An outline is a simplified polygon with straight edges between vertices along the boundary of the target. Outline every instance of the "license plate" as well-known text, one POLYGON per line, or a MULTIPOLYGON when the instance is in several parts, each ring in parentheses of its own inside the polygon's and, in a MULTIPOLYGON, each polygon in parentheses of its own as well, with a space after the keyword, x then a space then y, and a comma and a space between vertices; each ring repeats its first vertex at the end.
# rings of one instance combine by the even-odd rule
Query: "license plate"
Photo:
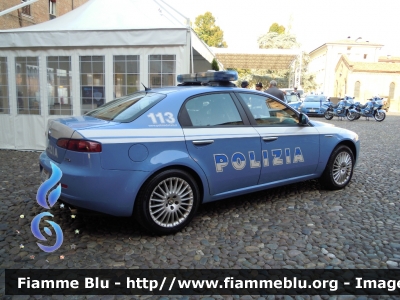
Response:
POLYGON ((41 182, 43 182, 49 179, 50 175, 50 173, 43 168, 40 175, 41 179, 41 182))
POLYGON ((310 109, 310 112, 315 112, 315 110, 314 109, 310 109))

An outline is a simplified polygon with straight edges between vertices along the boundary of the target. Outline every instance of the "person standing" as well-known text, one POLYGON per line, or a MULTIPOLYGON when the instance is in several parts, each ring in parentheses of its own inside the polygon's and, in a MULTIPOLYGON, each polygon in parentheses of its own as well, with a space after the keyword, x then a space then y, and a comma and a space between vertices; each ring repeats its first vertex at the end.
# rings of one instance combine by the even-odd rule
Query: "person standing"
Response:
POLYGON ((271 80, 270 83, 269 87, 266 91, 265 89, 265 93, 267 93, 283 101, 285 101, 285 97, 284 92, 277 88, 277 82, 275 80, 271 80))
POLYGON ((249 88, 249 82, 248 81, 244 81, 241 83, 241 87, 244 88, 249 88))
POLYGON ((300 99, 301 98, 300 93, 299 91, 298 93, 297 87, 294 87, 294 91, 290 94, 295 95, 300 99))
POLYGON ((256 90, 258 91, 262 91, 263 86, 261 82, 257 82, 259 83, 256 83, 256 90))

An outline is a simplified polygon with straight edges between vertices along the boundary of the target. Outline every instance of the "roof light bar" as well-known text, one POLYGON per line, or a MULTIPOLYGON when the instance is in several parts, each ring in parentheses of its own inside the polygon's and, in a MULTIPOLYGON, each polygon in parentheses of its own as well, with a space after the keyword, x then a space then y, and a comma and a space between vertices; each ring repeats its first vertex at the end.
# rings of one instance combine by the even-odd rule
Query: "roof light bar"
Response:
POLYGON ((230 70, 228 71, 211 71, 203 72, 188 74, 181 74, 177 76, 177 80, 179 83, 196 82, 225 82, 234 81, 238 79, 238 75, 237 71, 230 70))

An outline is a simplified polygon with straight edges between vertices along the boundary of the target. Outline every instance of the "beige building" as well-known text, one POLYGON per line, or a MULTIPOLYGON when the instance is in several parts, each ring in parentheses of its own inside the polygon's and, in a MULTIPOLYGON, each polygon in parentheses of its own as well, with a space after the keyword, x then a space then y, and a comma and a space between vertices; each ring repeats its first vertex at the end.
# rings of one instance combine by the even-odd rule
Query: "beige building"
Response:
POLYGON ((346 39, 327 43, 310 52, 310 62, 308 66, 308 70, 316 75, 316 79, 317 87, 316 92, 322 92, 328 96, 334 96, 335 86, 335 70, 338 62, 342 55, 346 55, 350 61, 359 62, 365 62, 369 63, 378 62, 380 51, 383 46, 382 44, 374 43, 360 39, 361 38, 355 39, 350 38, 346 39))
MULTIPOLYGON (((78 7, 89 0, 39 0, 31 4, 14 10, 13 10, 6 14, 0 16, 0 30, 19 28, 41 23, 65 14, 78 7)), ((12 8, 25 2, 29 2, 29 0, 8 0, 0 2, 0 12, 2 12, 12 8)))
POLYGON ((342 97, 347 94, 353 96, 362 103, 366 103, 366 100, 376 95, 386 98, 390 101, 390 111, 399 111, 399 101, 400 95, 399 91, 400 81, 400 63, 396 62, 396 58, 388 58, 380 57, 377 62, 355 62, 350 60, 346 55, 342 55, 336 65, 333 82, 334 86, 333 96, 342 97))

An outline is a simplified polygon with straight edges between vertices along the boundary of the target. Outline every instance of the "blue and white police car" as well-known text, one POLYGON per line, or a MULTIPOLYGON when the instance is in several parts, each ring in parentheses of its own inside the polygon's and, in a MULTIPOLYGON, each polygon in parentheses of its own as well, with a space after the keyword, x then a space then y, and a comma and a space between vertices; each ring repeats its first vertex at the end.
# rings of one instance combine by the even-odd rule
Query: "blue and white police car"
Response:
POLYGON ((319 178, 328 189, 341 189, 347 186, 351 179, 360 148, 358 135, 351 131, 316 121, 310 121, 308 117, 270 95, 252 90, 237 88, 231 81, 238 79, 235 71, 222 71, 182 75, 178 76, 179 86, 148 89, 112 101, 80 117, 69 117, 49 121, 47 131, 48 147, 40 156, 41 171, 48 176, 51 172, 51 162, 58 166, 62 171, 60 200, 73 207, 92 210, 118 216, 134 216, 144 228, 158 234, 169 234, 180 230, 192 220, 200 204, 292 183, 319 178))

